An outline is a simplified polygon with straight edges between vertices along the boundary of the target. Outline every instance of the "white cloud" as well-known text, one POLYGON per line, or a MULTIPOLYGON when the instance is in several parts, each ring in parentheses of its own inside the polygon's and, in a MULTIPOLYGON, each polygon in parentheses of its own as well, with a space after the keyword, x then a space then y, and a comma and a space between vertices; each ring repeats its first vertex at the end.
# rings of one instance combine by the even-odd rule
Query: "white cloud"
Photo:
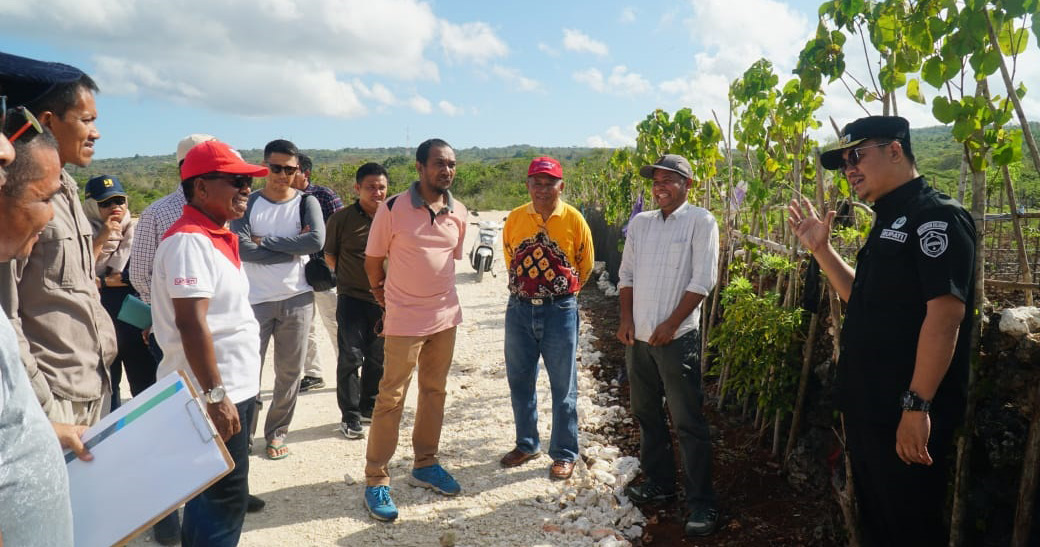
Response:
POLYGON ((49 48, 92 53, 90 71, 105 93, 124 94, 246 116, 262 116, 294 114, 346 117, 365 115, 373 107, 417 104, 397 98, 396 86, 414 90, 415 82, 440 82, 440 70, 434 58, 440 52, 452 63, 486 63, 508 54, 508 47, 486 23, 447 22, 435 15, 432 3, 422 0, 263 0, 259 3, 246 0, 185 0, 173 3, 138 0, 50 0, 43 2, 0 0, 0 35, 12 41, 22 38, 39 40, 38 28, 52 29, 49 48))
POLYGON ((421 114, 430 114, 433 110, 432 103, 427 99, 419 95, 415 95, 406 102, 412 109, 421 114))
POLYGON ((563 43, 565 49, 569 51, 582 52, 586 52, 605 57, 608 53, 608 47, 602 42, 593 39, 581 31, 573 29, 563 29, 564 36, 563 43))
POLYGON ((586 139, 586 145, 590 147, 603 148, 613 148, 635 146, 637 133, 635 124, 633 124, 626 129, 616 125, 607 128, 604 135, 595 135, 591 136, 586 139))
POLYGON ((596 92, 626 96, 637 95, 650 91, 652 87, 649 81, 639 74, 628 72, 627 66, 619 65, 613 68, 611 74, 606 77, 596 68, 590 68, 578 71, 572 75, 575 80, 588 86, 596 92))
POLYGON ((374 100, 385 105, 392 105, 397 103, 397 99, 391 91, 381 83, 377 83, 367 86, 359 79, 355 78, 353 82, 354 87, 362 98, 374 100))
POLYGON ((626 7, 622 9, 618 21, 624 24, 634 23, 636 19, 637 10, 632 7, 626 7))
POLYGON ((542 91, 541 83, 536 80, 526 77, 517 69, 498 65, 492 66, 492 73, 501 79, 507 84, 523 92, 542 91))
POLYGON ((440 29, 441 35, 441 43, 447 58, 453 61, 472 61, 478 63, 485 63, 491 59, 508 55, 508 47, 495 34, 491 27, 482 22, 475 22, 458 25, 442 20, 440 29))
POLYGON ((537 46, 538 50, 550 56, 555 57, 559 56, 559 52, 555 49, 545 43, 539 42, 537 46))
POLYGON ((439 109, 445 114, 449 116, 455 116, 460 115, 464 113, 464 109, 453 104, 445 100, 441 100, 438 104, 439 109))

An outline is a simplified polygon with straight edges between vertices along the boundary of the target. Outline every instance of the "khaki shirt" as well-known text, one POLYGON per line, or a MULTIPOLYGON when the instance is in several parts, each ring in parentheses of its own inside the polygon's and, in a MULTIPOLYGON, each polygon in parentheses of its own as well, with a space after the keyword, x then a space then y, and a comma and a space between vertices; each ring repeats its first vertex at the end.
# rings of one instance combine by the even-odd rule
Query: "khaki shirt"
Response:
POLYGON ((98 399, 110 391, 109 367, 118 352, 112 320, 101 305, 95 278, 92 250, 92 231, 78 199, 78 188, 74 179, 63 170, 61 175, 62 187, 52 200, 54 216, 44 229, 28 258, 0 264, 0 301, 17 334, 22 359, 36 395, 45 411, 49 412, 54 396, 67 400, 83 402, 98 399))

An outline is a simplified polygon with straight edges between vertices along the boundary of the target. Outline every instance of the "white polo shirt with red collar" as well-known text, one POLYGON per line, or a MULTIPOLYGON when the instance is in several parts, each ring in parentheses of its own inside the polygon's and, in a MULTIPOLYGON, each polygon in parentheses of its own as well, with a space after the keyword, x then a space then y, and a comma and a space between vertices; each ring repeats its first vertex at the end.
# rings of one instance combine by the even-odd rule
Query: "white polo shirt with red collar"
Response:
POLYGON ((249 282, 239 257, 237 236, 224 227, 219 226, 191 205, 186 205, 182 216, 165 234, 156 251, 151 289, 152 303, 153 331, 164 355, 156 376, 162 377, 176 370, 184 370, 194 380, 175 321, 173 298, 209 298, 206 320, 212 337, 217 366, 229 399, 236 404, 258 394, 261 367, 259 327, 249 303, 249 282))

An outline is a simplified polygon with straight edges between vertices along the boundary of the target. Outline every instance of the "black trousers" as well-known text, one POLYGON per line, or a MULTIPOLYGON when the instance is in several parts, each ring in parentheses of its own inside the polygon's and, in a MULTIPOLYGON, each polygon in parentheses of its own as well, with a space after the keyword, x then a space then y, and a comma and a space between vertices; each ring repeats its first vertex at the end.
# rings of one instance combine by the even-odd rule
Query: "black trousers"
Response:
POLYGON ((136 395, 156 382, 157 363, 142 337, 142 330, 116 318, 127 295, 136 294, 131 287, 104 287, 100 289, 101 302, 113 321, 116 333, 118 353, 110 368, 112 383, 112 411, 120 405, 120 399, 118 391, 122 376, 122 370, 125 369, 132 396, 136 395))
POLYGON ((225 443, 234 463, 233 470, 197 496, 185 504, 181 540, 183 546, 218 547, 232 547, 238 544, 245 517, 249 493, 248 484, 249 454, 247 442, 249 435, 246 425, 252 421, 255 410, 255 397, 251 397, 235 405, 243 428, 225 443))
POLYGON ((663 346, 653 346, 637 340, 634 345, 626 347, 626 364, 630 387, 630 401, 633 413, 640 425, 640 467, 649 480, 670 490, 676 482, 676 470, 666 412, 670 414, 676 433, 683 470, 686 504, 690 510, 716 506, 716 495, 712 483, 712 449, 709 426, 702 410, 704 397, 701 383, 700 364, 700 332, 695 330, 687 333, 663 346))
POLYGON ((933 460, 932 466, 914 464, 908 465, 899 459, 896 450, 896 424, 887 425, 846 421, 846 439, 851 461, 864 546, 908 546, 919 547, 944 546, 948 544, 948 527, 944 518, 953 449, 953 426, 949 422, 934 419, 927 449, 933 460))
POLYGON ((353 419, 359 419, 362 413, 370 415, 374 407, 380 381, 383 375, 384 339, 377 332, 384 311, 377 304, 341 294, 338 296, 336 313, 338 326, 337 337, 338 352, 337 371, 337 400, 343 422, 353 419))

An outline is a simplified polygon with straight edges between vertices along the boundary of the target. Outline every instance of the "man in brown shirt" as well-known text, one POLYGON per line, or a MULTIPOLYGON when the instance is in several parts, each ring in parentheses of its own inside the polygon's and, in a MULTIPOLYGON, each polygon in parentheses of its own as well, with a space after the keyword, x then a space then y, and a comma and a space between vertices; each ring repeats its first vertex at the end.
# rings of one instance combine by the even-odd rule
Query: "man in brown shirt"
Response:
MULTIPOLYGON (((40 234, 39 239, 28 258, 0 263, 0 303, 9 317, 18 337, 21 355, 37 397, 50 421, 90 425, 102 418, 105 398, 111 391, 108 368, 117 353, 113 323, 101 305, 93 268, 92 231, 79 202, 77 182, 62 169, 61 188, 52 200, 54 216, 40 234)), ((94 97, 97 86, 90 77, 74 67, 52 63, 53 67, 65 71, 60 83, 35 82, 4 71, 0 62, 0 81, 10 105, 24 105, 58 139, 60 164, 72 164, 84 167, 92 162, 94 141, 100 137, 95 125, 97 116, 94 97)))
POLYGON ((371 292, 368 278, 364 268, 365 250, 372 221, 379 204, 386 199, 388 187, 387 169, 377 163, 366 163, 357 170, 355 189, 359 197, 354 203, 334 213, 328 220, 324 250, 326 263, 336 271, 337 285, 338 362, 337 367, 337 397, 341 415, 340 431, 348 439, 363 438, 362 422, 370 423, 380 380, 383 372, 383 337, 379 336, 383 312, 371 292))

